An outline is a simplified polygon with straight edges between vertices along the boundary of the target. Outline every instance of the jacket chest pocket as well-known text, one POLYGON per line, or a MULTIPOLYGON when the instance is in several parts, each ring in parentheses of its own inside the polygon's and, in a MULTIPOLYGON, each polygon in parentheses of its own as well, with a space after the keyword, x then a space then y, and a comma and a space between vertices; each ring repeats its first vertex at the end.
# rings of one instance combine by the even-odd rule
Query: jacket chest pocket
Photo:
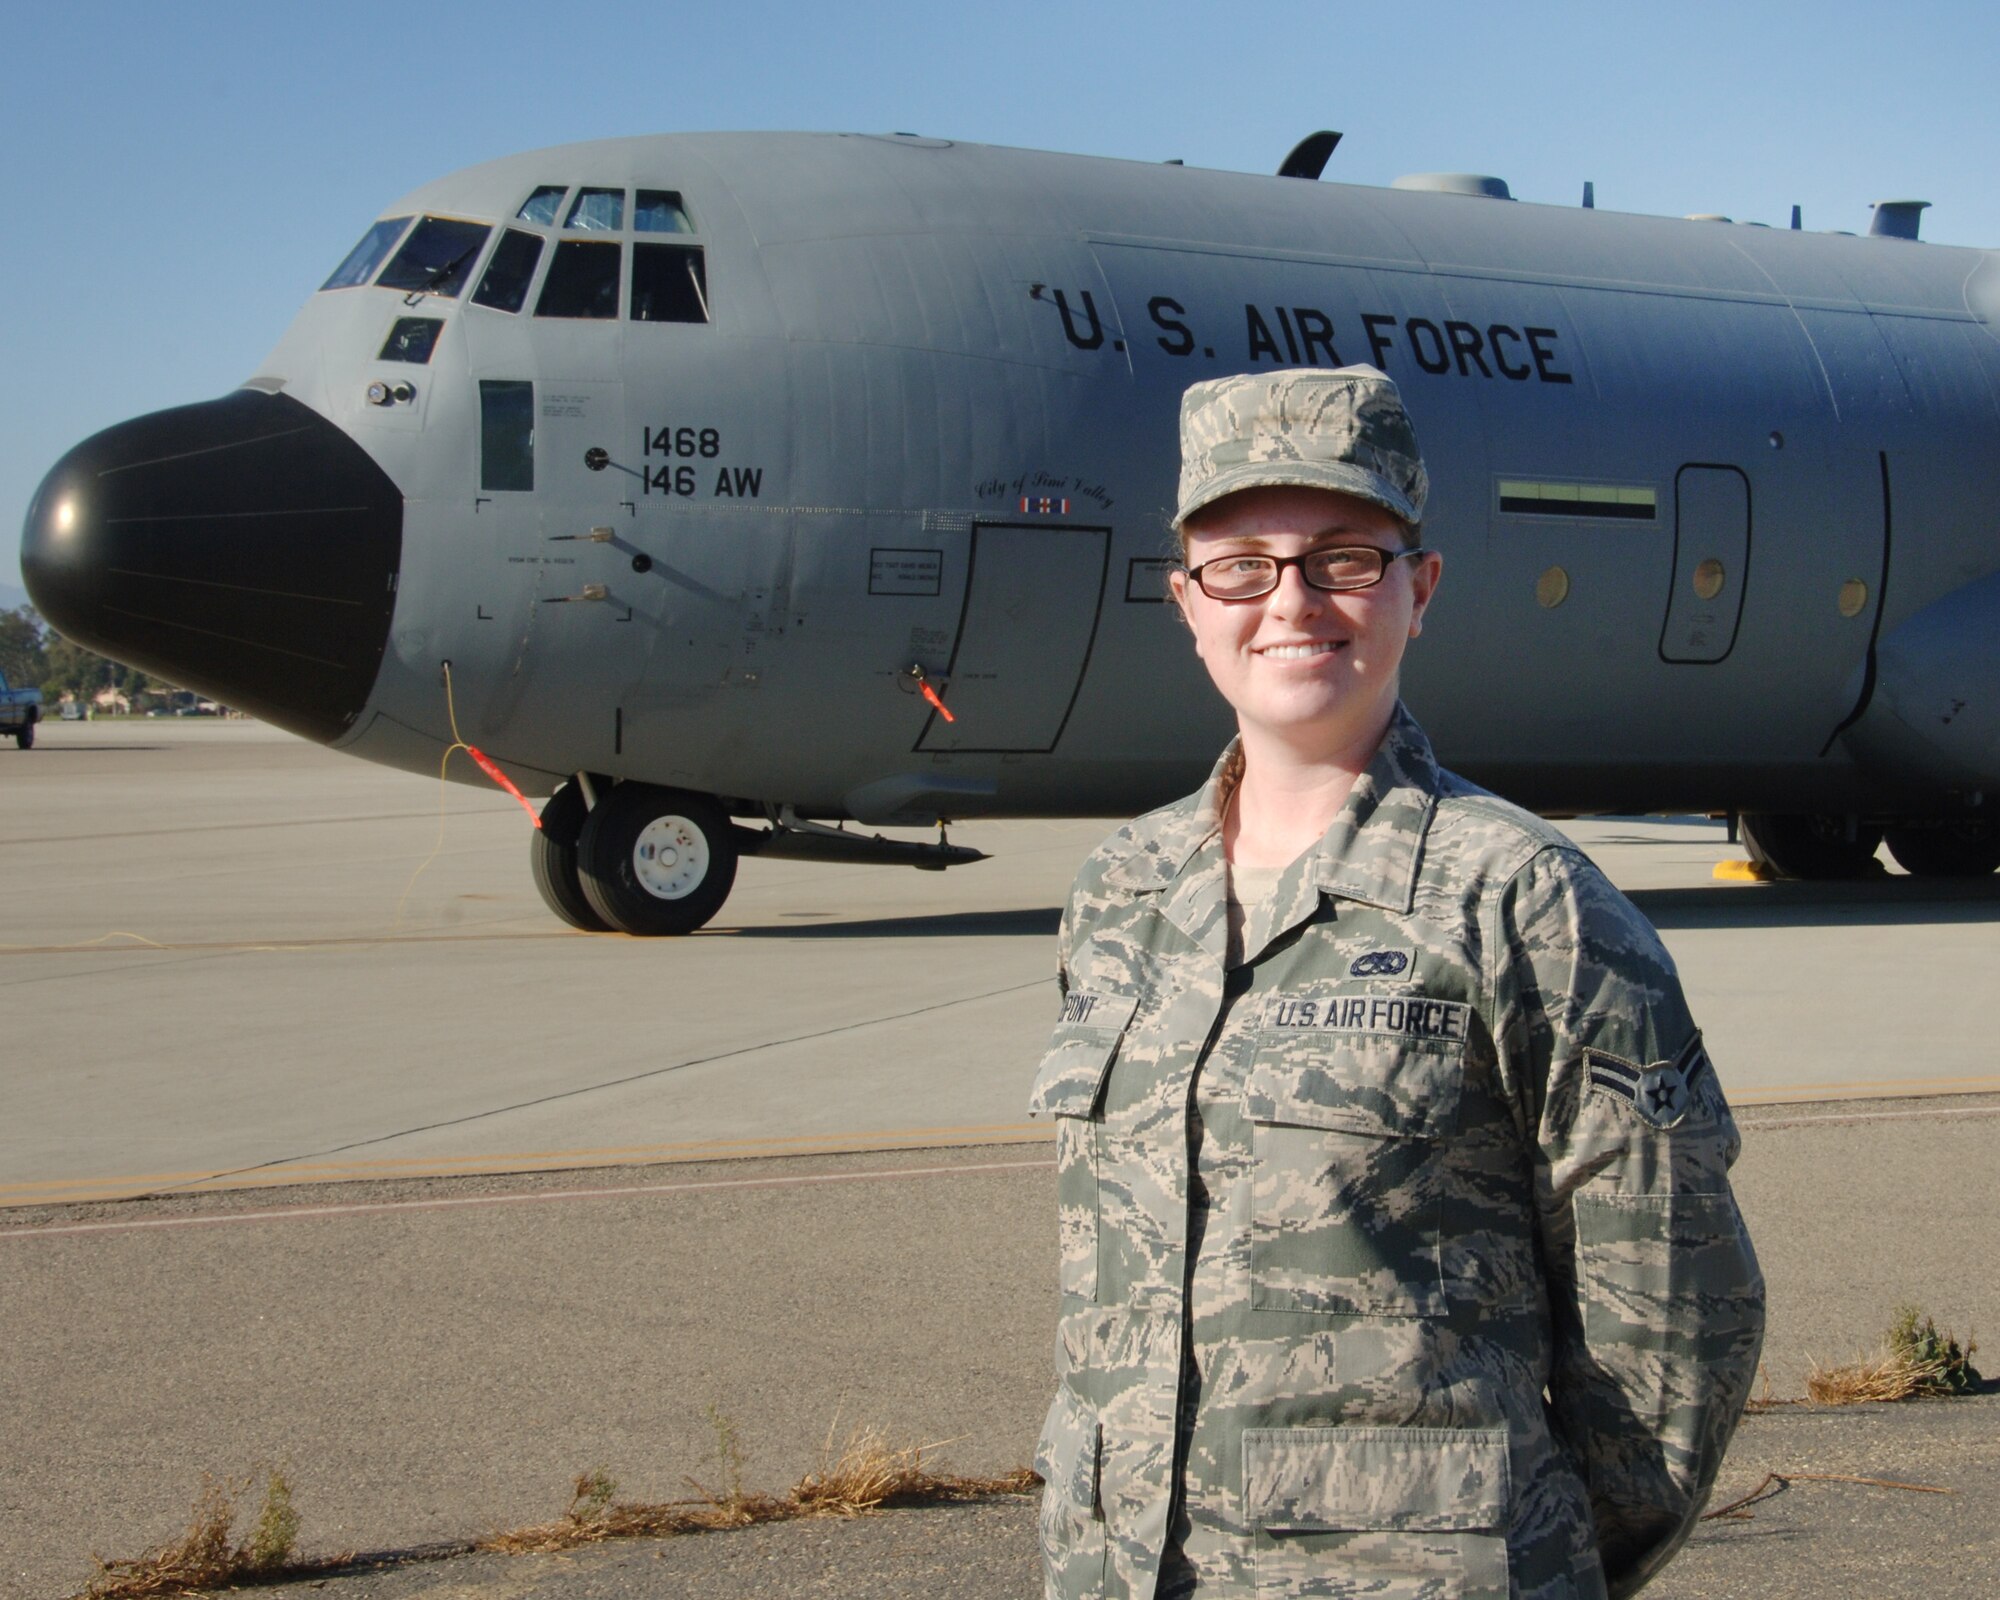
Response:
POLYGON ((1029 1114, 1054 1116, 1057 1141, 1059 1276, 1062 1294, 1094 1300, 1098 1288, 1099 1175, 1103 1086, 1137 1005, 1137 998, 1071 992, 1035 1080, 1029 1103, 1029 1114))
POLYGON ((1252 1126, 1251 1298, 1254 1309, 1355 1315, 1439 1316, 1445 1313, 1441 1233, 1445 1195, 1445 1144, 1457 1126, 1464 1061, 1464 1039, 1366 1034, 1335 1035, 1291 1028, 1263 1029, 1245 1087, 1245 1112, 1252 1126))

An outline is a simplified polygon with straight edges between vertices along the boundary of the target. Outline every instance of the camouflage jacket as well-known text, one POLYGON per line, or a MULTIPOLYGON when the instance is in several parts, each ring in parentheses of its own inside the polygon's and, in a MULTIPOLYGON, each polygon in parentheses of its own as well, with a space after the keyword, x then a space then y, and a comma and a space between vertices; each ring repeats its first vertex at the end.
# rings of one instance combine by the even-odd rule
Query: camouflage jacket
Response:
POLYGON ((1761 1343, 1763 1283, 1726 1177, 1739 1138, 1666 954, 1649 924, 1569 841, 1543 822, 1438 768, 1422 732, 1403 709, 1329 830, 1247 914, 1241 966, 1226 968, 1225 870, 1217 822, 1236 768, 1232 749, 1201 793, 1124 826, 1082 868, 1060 929, 1061 1019, 1032 1091, 1031 1111, 1054 1117, 1059 1151, 1059 1386, 1039 1447, 1045 1580, 1050 1596, 1213 1594, 1568 1600, 1635 1592, 1691 1529, 1744 1402, 1761 1343))

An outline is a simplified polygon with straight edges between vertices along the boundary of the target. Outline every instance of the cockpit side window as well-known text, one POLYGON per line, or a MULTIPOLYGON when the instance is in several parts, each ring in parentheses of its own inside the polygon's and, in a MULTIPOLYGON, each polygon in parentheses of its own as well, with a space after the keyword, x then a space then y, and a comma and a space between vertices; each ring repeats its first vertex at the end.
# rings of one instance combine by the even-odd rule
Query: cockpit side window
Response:
POLYGON ((516 213, 517 220, 553 227, 567 188, 563 185, 543 185, 535 188, 516 213))
POLYGON ((617 317, 621 245, 610 241, 559 241, 536 306, 536 317, 605 319, 617 317))
POLYGON ((523 304, 542 250, 543 240, 539 235, 509 228, 505 230, 490 259, 479 285, 471 297, 472 303, 510 313, 518 313, 523 304))
POLYGON ((704 251, 701 246, 641 243, 635 244, 629 315, 635 320, 660 322, 709 323, 704 251))
POLYGON ((401 236, 411 220, 407 216, 380 220, 375 222, 322 286, 323 291, 364 285, 401 236))
POLYGON ((473 262, 491 230, 485 225, 445 218, 425 217, 416 227, 378 280, 379 287, 434 294, 448 298, 456 297, 464 285, 473 262))
POLYGON ((534 490, 534 399, 532 382, 519 380, 481 380, 479 384, 481 407, 481 489, 489 491, 518 492, 534 490))
POLYGON ((623 229, 624 193, 623 189, 585 187, 580 189, 570 209, 565 225, 566 230, 602 232, 617 232, 623 229))
POLYGON ((640 189, 636 193, 634 209, 634 231, 644 233, 692 233, 694 229, 678 192, 640 189))

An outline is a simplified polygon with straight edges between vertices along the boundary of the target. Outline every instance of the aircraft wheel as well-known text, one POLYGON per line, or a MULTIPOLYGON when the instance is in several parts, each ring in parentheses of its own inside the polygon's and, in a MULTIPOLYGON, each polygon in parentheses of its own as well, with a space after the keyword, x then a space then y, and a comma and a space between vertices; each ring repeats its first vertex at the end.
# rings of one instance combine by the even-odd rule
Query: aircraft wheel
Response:
POLYGON ((613 928, 639 936, 687 934, 706 924, 722 906, 733 884, 739 854, 727 816, 713 801, 690 792, 627 782, 604 794, 585 820, 578 841, 578 868, 582 890, 591 907, 613 928))
POLYGON ((1813 880, 1850 879, 1880 871, 1874 854, 1882 841, 1882 829, 1861 822, 1854 825, 1850 838, 1849 819, 1843 816, 1812 814, 1744 813, 1739 820, 1739 837, 1753 860, 1786 878, 1813 880))
POLYGON ((1891 855, 1913 876, 1935 878, 1968 878, 1988 875, 2000 866, 2000 831, 1988 818, 1956 820, 1928 826, 1900 826, 1889 829, 1886 836, 1891 855))
POLYGON ((541 825, 531 836, 531 872, 536 886, 547 907, 568 925, 584 931, 610 931, 611 925, 597 913, 584 894, 578 871, 578 843, 580 830, 589 813, 579 787, 573 782, 560 787, 541 809, 541 825))

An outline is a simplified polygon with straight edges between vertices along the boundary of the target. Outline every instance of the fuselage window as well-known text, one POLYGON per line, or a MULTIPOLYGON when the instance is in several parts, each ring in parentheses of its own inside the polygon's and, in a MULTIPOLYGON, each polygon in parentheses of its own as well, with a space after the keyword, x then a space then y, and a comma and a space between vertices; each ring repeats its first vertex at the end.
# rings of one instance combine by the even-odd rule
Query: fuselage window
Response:
POLYGON ((570 209, 565 225, 565 229, 598 232, 618 232, 623 226, 624 193, 622 189, 583 187, 570 209))
POLYGON ((639 232, 668 233, 690 233, 694 231, 678 191, 637 190, 634 209, 634 231, 639 232))
POLYGON ((636 243, 635 248, 629 311, 633 320, 664 322, 705 323, 709 321, 704 253, 701 246, 636 243))
POLYGON ((538 317, 584 318, 615 318, 617 314, 621 245, 606 241, 563 241, 558 243, 535 310, 538 317))
POLYGON ((321 288, 328 290, 364 285, 393 247, 410 221, 408 217, 382 219, 374 223, 321 288))
POLYGON ((522 307, 542 249, 543 241, 540 235, 507 228, 492 255, 479 285, 471 297, 471 303, 516 314, 522 307))
POLYGON ((489 491, 532 491, 534 487, 533 437, 534 431, 534 407, 533 384, 525 380, 481 380, 479 385, 481 406, 481 489, 489 491))
POLYGON ((379 354, 379 360, 428 364, 444 325, 441 319, 414 317, 398 318, 379 354))
POLYGON ((562 185, 543 185, 536 188, 517 211, 517 220, 548 226, 554 225, 567 187, 562 185))
POLYGON ((377 281, 379 287, 436 294, 447 298, 456 297, 463 287, 472 264, 491 229, 485 225, 428 216, 420 222, 377 281))

